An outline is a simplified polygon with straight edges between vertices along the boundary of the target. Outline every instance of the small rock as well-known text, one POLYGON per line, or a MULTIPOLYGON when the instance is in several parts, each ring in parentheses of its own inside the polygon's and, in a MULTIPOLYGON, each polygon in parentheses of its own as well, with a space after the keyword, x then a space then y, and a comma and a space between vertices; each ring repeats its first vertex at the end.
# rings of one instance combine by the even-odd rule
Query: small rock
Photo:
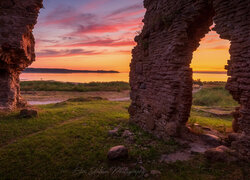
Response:
POLYGON ((22 109, 20 112, 19 116, 22 118, 30 118, 37 117, 38 116, 38 112, 36 110, 28 109, 22 109))
POLYGON ((109 150, 108 155, 109 156, 107 156, 109 160, 115 160, 128 157, 128 150, 125 146, 121 145, 113 147, 109 150))
POLYGON ((116 129, 110 130, 109 129, 108 134, 111 136, 117 136, 118 134, 119 128, 114 128, 116 129))
POLYGON ((221 144, 221 139, 218 137, 214 135, 210 134, 204 134, 203 136, 202 134, 202 138, 205 139, 203 140, 210 144, 216 146, 222 145, 221 144))
POLYGON ((197 143, 190 143, 191 150, 190 148, 190 150, 191 154, 195 154, 204 153, 207 149, 211 148, 208 146, 203 144, 197 143))
POLYGON ((161 172, 157 170, 151 170, 150 173, 152 175, 161 175, 161 172))
POLYGON ((122 135, 122 137, 128 137, 133 136, 133 133, 128 130, 125 130, 122 135))
POLYGON ((218 162, 230 162, 235 161, 237 160, 235 156, 233 156, 235 152, 227 147, 222 145, 223 146, 221 146, 207 150, 205 153, 206 158, 211 161, 218 162))

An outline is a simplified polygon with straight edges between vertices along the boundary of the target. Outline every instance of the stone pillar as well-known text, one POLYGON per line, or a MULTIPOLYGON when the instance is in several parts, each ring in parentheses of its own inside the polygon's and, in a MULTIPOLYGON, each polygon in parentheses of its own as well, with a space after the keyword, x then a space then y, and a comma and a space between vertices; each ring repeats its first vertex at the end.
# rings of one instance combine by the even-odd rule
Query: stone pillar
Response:
POLYGON ((250 10, 249 1, 241 0, 230 0, 226 1, 220 0, 214 0, 213 4, 216 14, 214 20, 216 24, 215 29, 221 36, 221 38, 230 40, 231 42, 230 53, 231 57, 226 68, 230 77, 228 80, 226 87, 230 92, 235 100, 240 104, 240 108, 236 110, 240 113, 236 120, 237 126, 237 130, 238 136, 232 144, 232 147, 238 151, 241 158, 250 161, 250 17, 250 10))
POLYGON ((9 72, 5 69, 1 69, 0 72, 0 85, 1 83, 0 92, 0 109, 12 109, 16 107, 21 107, 25 106, 25 101, 22 100, 20 96, 19 76, 19 73, 13 72, 14 73, 9 72))
POLYGON ((0 0, 0 63, 0 107, 1 109, 5 108, 12 109, 19 106, 24 104, 20 97, 19 76, 22 70, 29 66, 35 59, 35 54, 34 49, 35 41, 32 32, 35 24, 36 24, 39 11, 42 6, 42 0, 25 0, 21 1, 17 0, 0 0))

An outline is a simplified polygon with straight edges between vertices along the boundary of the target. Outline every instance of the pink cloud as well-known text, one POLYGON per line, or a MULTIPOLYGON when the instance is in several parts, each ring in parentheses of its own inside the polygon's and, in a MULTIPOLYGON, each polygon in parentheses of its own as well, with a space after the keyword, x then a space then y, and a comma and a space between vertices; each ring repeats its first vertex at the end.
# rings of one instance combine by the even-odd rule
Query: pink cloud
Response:
POLYGON ((139 25, 141 21, 141 18, 137 18, 129 21, 121 22, 123 23, 118 22, 114 22, 102 24, 93 24, 85 26, 80 25, 77 30, 70 35, 78 35, 92 33, 112 33, 127 29, 134 27, 139 25))
POLYGON ((82 10, 87 11, 91 10, 96 9, 104 4, 109 2, 111 0, 94 0, 96 1, 91 0, 91 1, 83 6, 82 5, 82 10))
POLYGON ((45 49, 47 50, 42 50, 38 52, 37 51, 37 55, 40 59, 41 57, 43 58, 60 57, 68 57, 72 56, 87 55, 93 55, 102 54, 102 52, 92 51, 88 51, 81 49, 71 49, 61 50, 57 50, 45 49))
POLYGON ((88 47, 92 46, 101 47, 115 47, 130 46, 134 46, 135 44, 135 42, 131 40, 126 40, 122 41, 120 40, 104 39, 98 39, 100 40, 89 41, 77 43, 67 44, 59 44, 52 46, 48 46, 51 47, 88 47))

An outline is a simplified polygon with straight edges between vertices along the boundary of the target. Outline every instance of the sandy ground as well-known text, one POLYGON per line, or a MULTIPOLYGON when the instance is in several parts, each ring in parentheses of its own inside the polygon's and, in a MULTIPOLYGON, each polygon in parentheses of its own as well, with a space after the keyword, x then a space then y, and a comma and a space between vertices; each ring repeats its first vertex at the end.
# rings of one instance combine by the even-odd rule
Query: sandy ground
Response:
MULTIPOLYGON (((65 101, 71 98, 84 97, 101 97, 107 99, 111 101, 129 101, 130 99, 129 90, 126 91, 116 92, 115 91, 111 92, 106 91, 90 92, 78 92, 58 91, 22 91, 21 94, 24 99, 31 105, 51 104, 60 102, 65 101)), ((193 93, 199 92, 198 91, 202 88, 200 87, 196 88, 194 87, 193 93)))
POLYGON ((113 101, 128 101, 130 100, 129 95, 129 91, 113 92, 102 91, 96 92, 75 92, 55 91, 24 91, 22 92, 21 93, 22 97, 31 104, 33 105, 40 104, 45 104, 56 103, 61 102, 67 100, 71 98, 84 97, 100 97, 113 101))

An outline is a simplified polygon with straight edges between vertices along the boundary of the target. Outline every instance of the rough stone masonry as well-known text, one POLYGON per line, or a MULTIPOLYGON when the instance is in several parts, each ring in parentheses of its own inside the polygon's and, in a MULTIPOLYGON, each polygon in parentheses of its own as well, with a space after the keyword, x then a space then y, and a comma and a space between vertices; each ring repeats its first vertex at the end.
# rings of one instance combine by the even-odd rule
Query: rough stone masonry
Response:
MULTIPOLYGON (((250 160, 250 42, 250 5, 249 0, 144 0, 144 5, 147 10, 144 20, 144 27, 141 34, 134 39, 138 44, 133 50, 133 58, 131 64, 130 80, 132 104, 129 109, 130 117, 131 121, 137 124, 147 131, 162 139, 167 139, 172 136, 179 136, 186 132, 186 123, 188 120, 192 103, 192 70, 190 67, 193 52, 198 48, 200 40, 209 31, 209 27, 215 22, 215 30, 220 34, 221 38, 226 39, 231 41, 230 53, 231 57, 226 68, 230 77, 226 86, 235 100, 239 102, 240 106, 237 122, 239 127, 236 136, 233 136, 232 148, 236 149, 240 157, 250 160)), ((32 31, 36 23, 39 11, 42 6, 42 0, 0 0, 0 108, 5 108, 12 109, 24 104, 20 96, 19 77, 20 73, 35 60, 34 47, 35 43, 32 31)))
POLYGON ((33 28, 36 23, 39 11, 42 6, 42 0, 0 0, 0 109, 4 108, 11 109, 25 105, 25 101, 23 101, 20 95, 19 76, 21 72, 35 60, 35 54, 34 49, 35 41, 32 32, 33 28))
POLYGON ((250 0, 244 0, 144 0, 144 5, 147 10, 144 20, 144 27, 140 35, 134 38, 138 45, 133 49, 133 58, 131 64, 130 80, 132 104, 129 109, 130 116, 130 120, 139 125, 145 130, 162 139, 167 139, 172 136, 180 136, 186 133, 186 123, 188 120, 192 103, 192 70, 190 67, 193 52, 198 48, 200 40, 209 32, 209 27, 215 23, 215 31, 219 34, 222 39, 230 40, 231 44, 230 51, 231 57, 226 67, 229 77, 226 87, 230 92, 235 100, 240 103, 239 117, 237 121, 239 127, 238 132, 238 136, 231 145, 238 150, 241 157, 250 157, 250 143, 249 139, 250 131, 250 0))

